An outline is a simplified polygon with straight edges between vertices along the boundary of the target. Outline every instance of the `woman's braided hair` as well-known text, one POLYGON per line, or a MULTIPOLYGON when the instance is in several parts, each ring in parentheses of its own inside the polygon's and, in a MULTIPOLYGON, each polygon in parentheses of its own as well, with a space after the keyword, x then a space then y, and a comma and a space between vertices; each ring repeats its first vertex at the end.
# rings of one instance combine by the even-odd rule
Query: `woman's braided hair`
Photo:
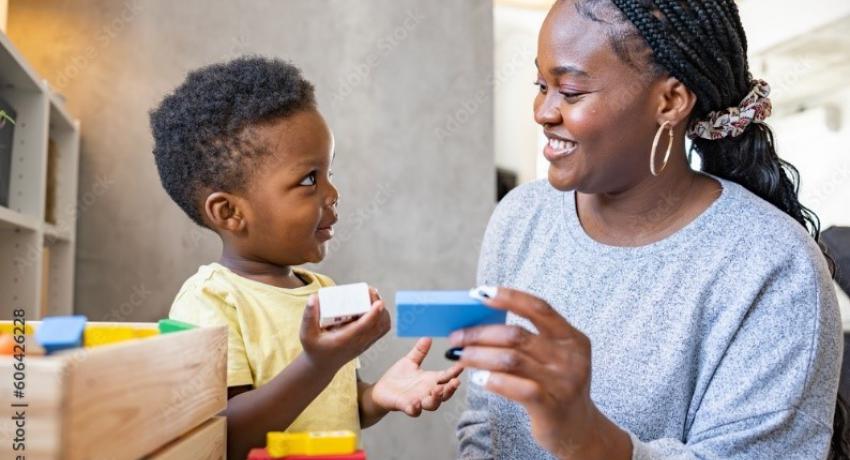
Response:
MULTIPOLYGON (((711 112, 737 106, 752 89, 752 81, 747 58, 747 39, 734 0, 575 0, 575 7, 582 16, 608 25, 609 40, 617 56, 645 76, 653 77, 666 73, 678 79, 696 95, 697 102, 689 120, 691 124, 703 119, 711 112)), ((738 183, 786 213, 806 228, 815 241, 819 240, 820 225, 817 216, 798 201, 799 173, 794 166, 778 157, 771 129, 765 123, 751 123, 739 136, 711 140, 697 137, 692 141, 692 150, 701 156, 703 171, 738 183)), ((839 395, 835 413, 830 459, 850 459, 850 434, 847 405, 839 395)), ((832 270, 834 266, 830 257, 825 254, 832 270)))

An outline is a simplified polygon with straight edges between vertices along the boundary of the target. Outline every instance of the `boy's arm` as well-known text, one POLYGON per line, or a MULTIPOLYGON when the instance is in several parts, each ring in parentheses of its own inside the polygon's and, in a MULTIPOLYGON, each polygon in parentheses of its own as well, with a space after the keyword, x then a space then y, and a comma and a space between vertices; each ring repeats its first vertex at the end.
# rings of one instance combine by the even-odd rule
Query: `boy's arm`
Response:
POLYGON ((357 383, 358 395, 359 417, 361 427, 366 428, 375 424, 381 420, 388 412, 388 410, 377 405, 372 396, 374 385, 361 380, 358 374, 357 383))
POLYGON ((266 384, 253 390, 249 385, 228 388, 229 398, 225 413, 227 420, 228 458, 245 459, 251 448, 265 446, 267 432, 275 429, 282 430, 289 426, 298 416, 321 392, 330 382, 338 369, 332 366, 317 366, 302 352, 292 363, 266 384))
POLYGON ((422 411, 436 411, 443 402, 450 399, 460 384, 458 377, 463 369, 459 364, 441 371, 425 371, 421 366, 431 347, 431 338, 423 338, 418 340, 408 354, 393 365, 373 385, 362 381, 358 378, 358 401, 361 427, 365 428, 378 422, 390 411, 401 411, 412 417, 418 417, 422 411))
POLYGON ((390 329, 390 318, 382 301, 374 302, 370 311, 358 319, 332 330, 321 330, 319 323, 319 310, 318 299, 315 294, 310 296, 302 322, 300 338, 304 351, 280 373, 263 386, 246 392, 239 386, 231 391, 236 394, 228 402, 226 412, 228 427, 228 458, 244 459, 251 448, 265 445, 265 438, 268 431, 286 429, 297 417, 327 386, 341 367, 357 357, 390 329))

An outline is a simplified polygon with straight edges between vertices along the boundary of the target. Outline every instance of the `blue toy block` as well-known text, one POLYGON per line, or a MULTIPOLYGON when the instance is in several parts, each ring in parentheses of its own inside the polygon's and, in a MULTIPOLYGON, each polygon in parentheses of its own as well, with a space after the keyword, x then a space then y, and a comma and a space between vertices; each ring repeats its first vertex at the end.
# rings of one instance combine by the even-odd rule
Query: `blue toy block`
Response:
POLYGON ((82 346, 83 342, 84 331, 87 319, 85 316, 80 315, 76 316, 65 316, 45 317, 36 331, 36 340, 45 350, 45 352, 49 354, 57 351, 80 347, 82 346))
POLYGON ((402 337, 446 337, 456 330, 474 326, 490 324, 505 324, 506 312, 489 307, 478 300, 470 297, 468 291, 399 291, 396 295, 397 321, 397 336, 402 337))

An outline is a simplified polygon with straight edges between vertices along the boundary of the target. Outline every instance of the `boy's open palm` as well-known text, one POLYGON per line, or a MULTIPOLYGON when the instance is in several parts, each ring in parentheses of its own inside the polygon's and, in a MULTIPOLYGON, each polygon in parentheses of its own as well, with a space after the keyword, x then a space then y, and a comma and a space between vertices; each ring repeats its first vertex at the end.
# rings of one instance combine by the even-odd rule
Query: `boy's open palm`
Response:
POLYGON ((416 417, 424 410, 433 411, 452 396, 461 383, 458 377, 464 368, 459 365, 455 365, 448 369, 441 371, 427 371, 422 369, 421 365, 429 350, 432 342, 430 338, 420 338, 411 351, 387 370, 384 374, 374 385, 372 392, 372 397, 375 403, 387 410, 395 410, 402 411, 410 416, 416 417))

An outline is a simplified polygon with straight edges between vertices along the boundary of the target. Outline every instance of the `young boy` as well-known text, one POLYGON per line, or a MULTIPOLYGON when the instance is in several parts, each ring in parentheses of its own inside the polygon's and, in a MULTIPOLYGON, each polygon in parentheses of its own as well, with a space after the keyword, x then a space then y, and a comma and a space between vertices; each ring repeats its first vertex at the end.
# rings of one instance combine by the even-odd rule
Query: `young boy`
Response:
POLYGON ((390 368, 375 384, 364 383, 356 376, 357 357, 390 329, 390 317, 376 291, 372 289, 372 309, 357 320, 330 330, 319 327, 318 288, 334 284, 329 278, 295 266, 324 259, 337 217, 338 192, 331 182, 334 147, 333 136, 316 106, 313 87, 292 64, 253 56, 206 67, 190 73, 185 81, 151 113, 155 160, 163 186, 173 200, 199 225, 209 228, 221 238, 223 248, 220 261, 203 266, 184 283, 171 308, 170 317, 199 325, 225 325, 229 328, 227 378, 228 458, 243 459, 250 448, 264 445, 267 431, 358 430, 378 422, 389 411, 401 411, 416 417, 423 410, 436 410, 458 387, 459 366, 438 373, 419 368, 430 347, 430 340, 420 340, 409 354, 390 368))

